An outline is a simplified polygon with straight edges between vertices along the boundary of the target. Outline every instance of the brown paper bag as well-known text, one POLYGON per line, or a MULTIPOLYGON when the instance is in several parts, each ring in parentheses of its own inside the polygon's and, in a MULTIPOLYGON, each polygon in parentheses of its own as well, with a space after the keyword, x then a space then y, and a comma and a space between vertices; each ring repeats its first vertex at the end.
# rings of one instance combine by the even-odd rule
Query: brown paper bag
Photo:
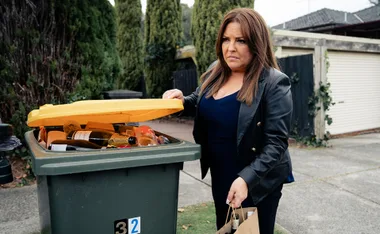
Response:
MULTIPOLYGON (((241 208, 233 209, 233 212, 235 212, 239 214, 239 218, 240 224, 237 230, 234 234, 258 234, 260 233, 259 228, 257 208, 255 207, 249 207, 247 208, 241 208), (249 211, 253 211, 254 213, 250 216, 247 219, 247 212, 249 211)), ((232 221, 227 222, 228 219, 226 219, 226 224, 220 229, 215 233, 218 234, 222 234, 231 233, 232 225, 232 221)), ((227 216, 228 218, 231 209, 228 210, 227 216)))

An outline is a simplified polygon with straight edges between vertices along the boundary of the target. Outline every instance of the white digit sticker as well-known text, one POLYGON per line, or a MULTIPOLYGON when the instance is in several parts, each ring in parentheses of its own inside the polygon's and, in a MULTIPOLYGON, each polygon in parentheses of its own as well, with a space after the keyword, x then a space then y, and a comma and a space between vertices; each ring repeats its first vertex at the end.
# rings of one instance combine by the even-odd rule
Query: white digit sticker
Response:
POLYGON ((141 232, 141 217, 135 217, 133 218, 129 218, 128 221, 128 234, 140 234, 141 232))

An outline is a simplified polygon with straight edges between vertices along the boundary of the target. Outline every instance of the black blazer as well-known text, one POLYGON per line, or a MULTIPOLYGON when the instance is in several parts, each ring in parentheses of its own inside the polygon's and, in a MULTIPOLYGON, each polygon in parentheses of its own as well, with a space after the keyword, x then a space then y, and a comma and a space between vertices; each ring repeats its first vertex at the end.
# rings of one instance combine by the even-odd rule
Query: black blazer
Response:
MULTIPOLYGON (((281 184, 285 182, 292 169, 291 162, 288 150, 288 136, 290 128, 292 109, 292 103, 291 86, 289 78, 281 72, 273 68, 263 70, 259 79, 257 94, 254 99, 251 106, 241 103, 238 119, 237 136, 237 142, 238 150, 236 158, 237 162, 245 167, 238 174, 248 185, 249 193, 255 204, 259 202, 281 184)), ((193 135, 196 143, 201 145, 202 152, 200 162, 201 162, 202 180, 206 175, 210 165, 208 156, 204 149, 207 142, 207 133, 203 124, 198 117, 198 108, 196 108, 194 123, 193 135)), ((199 95, 199 86, 196 91, 184 98, 184 104, 185 110, 198 105, 200 100, 204 94, 199 95)))

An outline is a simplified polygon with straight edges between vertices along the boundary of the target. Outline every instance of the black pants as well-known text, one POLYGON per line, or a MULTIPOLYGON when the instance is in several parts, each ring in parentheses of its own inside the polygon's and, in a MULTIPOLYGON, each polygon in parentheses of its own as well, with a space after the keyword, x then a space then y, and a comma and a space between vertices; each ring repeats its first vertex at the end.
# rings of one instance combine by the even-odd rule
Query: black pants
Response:
MULTIPOLYGON (((257 206, 258 211, 258 215, 260 231, 260 234, 273 234, 274 230, 276 215, 279 202, 282 195, 281 191, 283 187, 282 183, 280 186, 256 205, 255 205, 250 201, 250 197, 247 197, 246 201, 243 203, 243 207, 257 206)), ((217 230, 224 226, 226 220, 226 216, 228 211, 228 205, 224 204, 220 204, 215 203, 216 214, 217 230)))

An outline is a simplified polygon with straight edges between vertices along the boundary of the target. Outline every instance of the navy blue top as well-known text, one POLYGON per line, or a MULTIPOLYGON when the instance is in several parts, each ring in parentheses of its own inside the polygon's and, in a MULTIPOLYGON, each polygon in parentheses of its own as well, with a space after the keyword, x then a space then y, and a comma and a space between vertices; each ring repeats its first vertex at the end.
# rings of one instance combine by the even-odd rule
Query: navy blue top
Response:
MULTIPOLYGON (((207 129, 207 152, 210 159, 210 165, 212 184, 212 188, 214 199, 216 203, 225 203, 232 182, 238 177, 237 173, 244 168, 237 166, 237 127, 240 103, 237 99, 238 90, 237 92, 216 100, 213 97, 207 98, 205 94, 200 101, 199 106, 199 117, 207 129)), ((251 199, 246 199, 247 201, 251 199)))

